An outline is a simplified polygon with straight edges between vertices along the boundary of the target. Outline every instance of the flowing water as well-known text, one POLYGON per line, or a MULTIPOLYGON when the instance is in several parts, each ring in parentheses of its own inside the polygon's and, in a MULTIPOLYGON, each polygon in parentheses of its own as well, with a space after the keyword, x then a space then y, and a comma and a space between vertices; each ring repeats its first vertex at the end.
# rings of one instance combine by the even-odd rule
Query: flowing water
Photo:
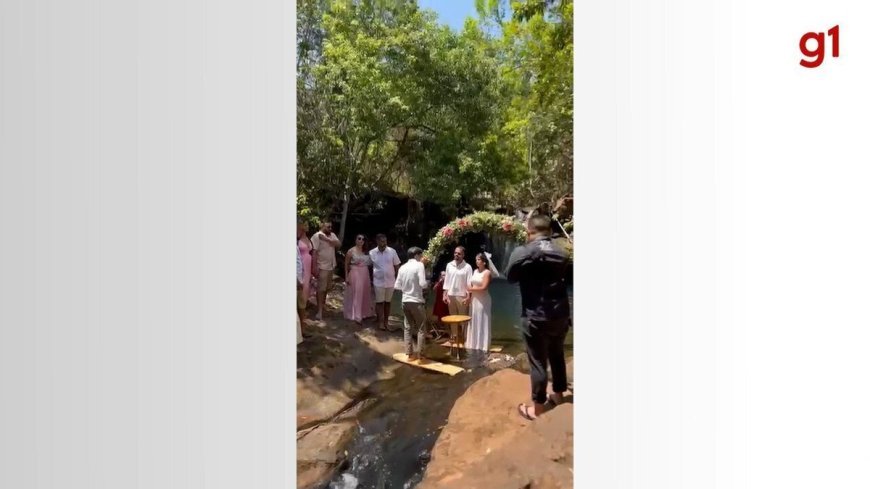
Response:
POLYGON ((379 382, 372 386, 370 394, 379 400, 368 405, 357 417, 359 425, 357 436, 348 448, 348 464, 329 485, 333 489, 403 489, 415 487, 421 480, 431 451, 456 399, 475 381, 488 373, 484 368, 462 373, 454 377, 414 368, 401 368, 394 378, 379 382))

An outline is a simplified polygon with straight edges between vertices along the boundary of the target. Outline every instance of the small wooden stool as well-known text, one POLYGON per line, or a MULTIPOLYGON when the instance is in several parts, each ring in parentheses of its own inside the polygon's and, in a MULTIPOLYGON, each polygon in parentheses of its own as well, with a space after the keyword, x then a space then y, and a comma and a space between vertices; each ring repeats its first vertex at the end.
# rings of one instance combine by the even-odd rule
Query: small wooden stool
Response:
POLYGON ((453 355, 455 351, 455 359, 460 361, 460 356, 461 348, 464 348, 464 336, 462 328, 467 325, 471 318, 470 316, 462 315, 450 315, 440 318, 442 322, 450 326, 450 354, 453 355))

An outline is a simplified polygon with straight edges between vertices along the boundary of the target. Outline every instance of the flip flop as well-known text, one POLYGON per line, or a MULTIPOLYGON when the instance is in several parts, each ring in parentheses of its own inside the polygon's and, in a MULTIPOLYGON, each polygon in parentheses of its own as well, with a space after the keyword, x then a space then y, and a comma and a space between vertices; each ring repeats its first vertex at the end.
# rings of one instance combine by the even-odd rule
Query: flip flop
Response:
POLYGON ((528 406, 523 403, 520 403, 517 407, 519 415, 525 419, 529 421, 534 421, 538 418, 537 417, 533 418, 528 414, 528 406))
POLYGON ((545 403, 548 407, 550 409, 554 408, 563 402, 564 402, 564 396, 562 402, 557 402, 553 399, 552 394, 551 394, 547 396, 547 400, 545 403))

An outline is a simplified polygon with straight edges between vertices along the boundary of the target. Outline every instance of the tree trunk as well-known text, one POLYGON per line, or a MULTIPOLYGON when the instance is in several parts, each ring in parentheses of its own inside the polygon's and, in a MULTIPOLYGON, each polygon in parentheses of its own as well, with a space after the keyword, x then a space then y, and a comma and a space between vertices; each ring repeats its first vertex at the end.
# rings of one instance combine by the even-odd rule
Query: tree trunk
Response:
POLYGON ((338 237, 343 244, 346 229, 346 225, 348 213, 350 196, 347 191, 343 196, 343 202, 341 219, 338 237))

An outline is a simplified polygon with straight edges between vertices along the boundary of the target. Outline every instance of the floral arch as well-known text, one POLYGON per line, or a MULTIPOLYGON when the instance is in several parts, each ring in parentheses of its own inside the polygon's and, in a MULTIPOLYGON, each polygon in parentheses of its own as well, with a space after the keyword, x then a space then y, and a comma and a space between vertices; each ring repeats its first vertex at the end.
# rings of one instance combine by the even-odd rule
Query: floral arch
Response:
POLYGON ((427 248, 424 252, 424 260, 431 266, 446 246, 458 242, 459 238, 470 233, 487 233, 491 236, 498 234, 521 243, 525 243, 527 235, 524 225, 521 221, 511 216, 497 214, 489 212, 477 212, 472 214, 453 220, 439 230, 429 243, 427 248))

